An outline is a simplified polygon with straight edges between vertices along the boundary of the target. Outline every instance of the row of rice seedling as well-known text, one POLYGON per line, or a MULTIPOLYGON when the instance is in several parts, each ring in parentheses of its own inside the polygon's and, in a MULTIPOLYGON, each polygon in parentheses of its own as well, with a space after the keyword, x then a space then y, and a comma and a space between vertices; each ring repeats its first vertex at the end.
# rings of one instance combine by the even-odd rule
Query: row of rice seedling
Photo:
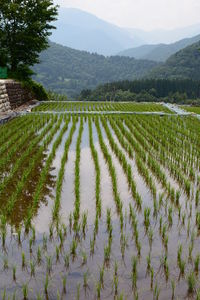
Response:
POLYGON ((23 128, 23 135, 21 131, 19 131, 19 135, 17 134, 13 135, 14 139, 14 141, 12 137, 9 143, 4 143, 5 147, 1 146, 3 151, 5 150, 7 152, 1 153, 0 166, 1 171, 2 169, 2 174, 0 175, 4 176, 3 170, 4 171, 5 171, 7 175, 14 159, 16 160, 19 155, 27 146, 31 137, 32 139, 34 135, 45 126, 41 119, 42 118, 38 119, 37 126, 32 126, 32 124, 29 124, 23 128))
POLYGON ((196 114, 200 114, 200 107, 198 106, 188 106, 184 105, 186 106, 181 106, 182 109, 188 112, 191 112, 196 114))
MULTIPOLYGON (((162 146, 167 148, 169 152, 170 150, 171 156, 173 153, 173 157, 175 157, 175 162, 179 167, 183 169, 184 172, 187 176, 187 173, 185 167, 186 164, 193 167, 196 164, 198 168, 198 159, 196 162, 196 154, 200 151, 196 148, 192 148, 192 152, 191 149, 191 145, 189 141, 189 135, 188 137, 186 132, 186 135, 184 132, 184 138, 180 139, 183 135, 183 133, 179 131, 180 138, 174 136, 174 131, 175 129, 177 133, 178 132, 178 128, 175 124, 176 128, 168 129, 169 133, 167 141, 165 137, 167 133, 163 132, 162 139, 162 146), (181 146, 181 150, 180 148, 179 151, 176 151, 176 148, 181 146), (187 140, 186 138, 187 135, 187 140)), ((150 129, 146 127, 147 130, 151 132, 152 139, 154 142, 155 145, 155 139, 153 139, 153 133, 152 131, 155 125, 153 125, 151 129, 150 129)), ((158 141, 160 141, 160 135, 159 137, 157 132, 155 135, 156 138, 158 135, 158 141)), ((159 143, 156 144, 159 145, 159 143)), ((160 128, 159 124, 158 125, 160 128)))
MULTIPOLYGON (((187 195, 190 195, 190 189, 189 180, 181 173, 183 172, 184 173, 191 178, 192 177, 194 178, 195 176, 192 171, 192 170, 188 172, 188 168, 184 170, 182 166, 181 170, 177 166, 177 162, 179 161, 179 165, 180 165, 183 166, 186 165, 183 161, 183 155, 185 154, 180 155, 180 157, 178 160, 177 155, 175 155, 176 159, 177 160, 173 161, 169 158, 167 154, 168 152, 165 147, 161 146, 155 139, 153 135, 153 133, 151 133, 151 135, 152 139, 150 141, 152 145, 160 157, 160 162, 166 166, 167 165, 170 170, 171 174, 173 174, 178 181, 179 183, 183 185, 187 195), (155 148, 156 146, 157 148, 156 150, 155 148), (181 161, 182 161, 182 165, 181 165, 181 161), (162 153, 161 151, 162 148, 162 153)), ((145 134, 149 131, 152 131, 147 128, 145 129, 148 131, 143 131, 143 136, 149 136, 149 134, 145 134)), ((162 135, 161 138, 159 135, 158 141, 159 141, 163 139, 162 135)), ((176 148, 176 145, 174 145, 173 152, 176 148)), ((189 165, 188 158, 186 160, 188 166, 188 163, 189 165)), ((177 151, 176 149, 176 153, 179 153, 178 149, 177 151)), ((194 165, 195 161, 194 163, 191 165, 194 165)), ((138 127, 137 128, 139 131, 138 127)))
POLYGON ((30 120, 33 118, 20 117, 22 118, 16 118, 12 120, 8 123, 4 124, 6 125, 1 125, 0 130, 1 128, 1 132, 0 141, 1 145, 3 145, 3 143, 7 141, 10 137, 17 132, 18 132, 28 123, 30 123, 30 120))
POLYGON ((18 197, 21 193, 23 189, 26 184, 28 178, 31 174, 34 168, 41 156, 45 149, 51 141, 53 137, 59 129, 61 125, 62 119, 61 117, 59 121, 58 119, 58 123, 57 126, 53 127, 50 133, 46 138, 43 143, 40 147, 36 154, 29 160, 29 164, 27 168, 22 172, 20 180, 17 183, 17 185, 14 192, 7 201, 4 214, 6 215, 10 215, 14 207, 16 201, 18 197))
POLYGON ((101 178, 100 167, 99 163, 98 154, 95 148, 93 140, 92 122, 90 117, 88 118, 89 128, 89 140, 92 157, 94 162, 96 175, 95 184, 95 188, 96 206, 96 216, 99 217, 101 216, 101 203, 100 186, 100 182, 101 178))
POLYGON ((57 112, 68 111, 73 111, 71 112, 80 111, 88 112, 95 111, 117 111, 122 112, 120 111, 129 112, 161 112, 168 113, 172 114, 172 112, 167 108, 160 104, 150 103, 133 103, 104 102, 51 102, 53 103, 47 102, 49 103, 43 103, 33 109, 34 112, 45 111, 53 111, 57 112))
POLYGON ((81 148, 81 144, 83 129, 84 125, 83 124, 83 119, 81 116, 80 121, 80 123, 79 132, 76 145, 76 151, 75 170, 75 183, 74 181, 75 188, 74 186, 75 192, 75 198, 73 215, 73 219, 74 223, 73 224, 73 228, 75 232, 78 230, 78 224, 80 217, 80 158, 81 148))
POLYGON ((31 224, 31 220, 34 213, 37 210, 38 204, 42 195, 46 180, 52 164, 54 157, 55 159, 56 152, 58 148, 62 141, 63 137, 67 130, 69 125, 70 119, 69 117, 67 120, 66 118, 64 125, 60 131, 58 136, 54 142, 50 153, 41 172, 40 177, 35 190, 33 194, 33 202, 29 208, 28 211, 27 217, 25 221, 25 227, 26 229, 30 228, 31 224))
POLYGON ((68 153, 70 145, 72 141, 72 138, 76 128, 76 125, 77 119, 73 117, 73 122, 69 135, 67 139, 64 147, 64 151, 63 156, 61 162, 61 167, 59 171, 56 186, 56 196, 54 206, 52 212, 53 216, 53 220, 58 219, 59 215, 60 202, 61 200, 62 185, 64 178, 65 165, 68 159, 68 153))
MULTIPOLYGON (((170 183, 167 182, 167 180, 166 176, 164 172, 160 167, 159 163, 156 161, 152 155, 152 149, 151 149, 149 144, 146 141, 144 137, 140 134, 139 130, 135 130, 134 132, 134 136, 136 139, 140 144, 144 150, 148 153, 148 157, 145 157, 147 158, 142 161, 145 163, 146 163, 148 167, 157 179, 162 185, 163 188, 168 191, 169 196, 173 202, 175 199, 175 192, 173 187, 171 187, 170 183)), ((130 131, 134 130, 132 124, 132 122, 126 121, 125 121, 127 126, 129 127, 130 131)), ((179 193, 178 190, 177 193, 179 193)))
MULTIPOLYGON (((107 124, 107 122, 105 118, 102 118, 101 120, 104 128, 106 132, 109 142, 113 151, 119 160, 120 164, 121 164, 125 174, 126 175, 129 186, 130 189, 133 197, 136 202, 136 204, 140 209, 142 205, 142 200, 140 195, 138 194, 135 181, 134 182, 131 165, 127 163, 126 157, 124 154, 118 147, 114 140, 107 124)), ((125 141, 122 139, 121 138, 122 134, 121 137, 119 134, 119 139, 120 139, 122 144, 125 145, 125 141)), ((128 147, 129 146, 125 146, 126 150, 128 147)))
MULTIPOLYGON (((23 153, 15 162, 11 169, 9 174, 3 180, 0 184, 0 196, 7 185, 14 177, 18 171, 22 166, 25 160, 30 157, 31 153, 33 152, 35 148, 44 138, 52 129, 57 118, 53 118, 52 120, 47 127, 44 128, 40 135, 35 137, 31 142, 28 147, 23 153)), ((58 129, 57 127, 56 132, 58 129)))
POLYGON ((118 213, 122 213, 122 207, 123 205, 121 201, 117 186, 117 181, 116 172, 112 162, 112 157, 109 153, 105 143, 103 139, 99 122, 99 118, 95 118, 95 123, 97 130, 99 141, 99 143, 105 159, 108 165, 111 178, 112 182, 113 192, 115 202, 117 210, 118 213))

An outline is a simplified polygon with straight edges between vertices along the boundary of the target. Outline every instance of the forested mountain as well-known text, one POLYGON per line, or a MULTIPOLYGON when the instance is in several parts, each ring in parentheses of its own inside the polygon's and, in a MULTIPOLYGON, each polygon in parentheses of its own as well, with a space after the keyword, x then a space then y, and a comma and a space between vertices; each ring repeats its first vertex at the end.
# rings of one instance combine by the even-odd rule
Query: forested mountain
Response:
POLYGON ((135 47, 144 43, 144 41, 140 40, 135 34, 132 38, 129 33, 124 29, 116 26, 98 18, 92 14, 82 11, 78 9, 70 8, 66 8, 60 7, 58 20, 55 24, 57 29, 53 31, 51 38, 53 42, 79 50, 83 50, 94 53, 95 52, 99 54, 108 55, 116 55, 119 51, 135 46, 135 47))
POLYGON ((128 49, 119 53, 118 55, 124 56, 133 57, 137 59, 147 59, 160 62, 165 62, 169 57, 177 52, 182 49, 199 41, 200 41, 200 35, 190 38, 184 39, 174 43, 170 44, 147 45, 144 45, 139 47, 128 49))
POLYGON ((149 77, 153 78, 174 79, 182 79, 187 78, 196 80, 200 80, 200 42, 198 42, 181 50, 172 56, 167 60, 165 64, 162 65, 157 67, 152 71, 151 70, 148 76, 149 77))
POLYGON ((135 60, 134 58, 114 56, 112 57, 107 57, 96 54, 91 54, 87 52, 76 50, 50 42, 50 48, 45 51, 41 54, 41 63, 35 66, 34 70, 38 75, 34 78, 43 84, 48 89, 62 94, 66 94, 72 97, 80 93, 81 90, 86 89, 91 89, 102 83, 128 79, 131 80, 141 78, 147 75, 158 63, 145 60, 135 60))
POLYGON ((181 50, 169 58, 166 63, 156 67, 143 79, 135 81, 122 81, 114 82, 98 86, 95 90, 83 90, 79 98, 89 100, 94 99, 120 101, 162 101, 182 103, 190 98, 191 99, 196 99, 200 97, 200 42, 198 42, 181 50))

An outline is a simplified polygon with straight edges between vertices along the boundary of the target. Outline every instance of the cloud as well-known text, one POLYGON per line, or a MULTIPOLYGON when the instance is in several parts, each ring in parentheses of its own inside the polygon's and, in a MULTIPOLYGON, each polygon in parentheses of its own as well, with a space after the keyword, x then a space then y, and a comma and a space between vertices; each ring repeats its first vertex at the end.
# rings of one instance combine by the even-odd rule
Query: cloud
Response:
POLYGON ((149 30, 161 28, 172 29, 174 28, 188 26, 199 22, 200 10, 200 0, 55 0, 55 2, 62 6, 78 8, 89 12, 107 21, 123 27, 134 27, 149 30))

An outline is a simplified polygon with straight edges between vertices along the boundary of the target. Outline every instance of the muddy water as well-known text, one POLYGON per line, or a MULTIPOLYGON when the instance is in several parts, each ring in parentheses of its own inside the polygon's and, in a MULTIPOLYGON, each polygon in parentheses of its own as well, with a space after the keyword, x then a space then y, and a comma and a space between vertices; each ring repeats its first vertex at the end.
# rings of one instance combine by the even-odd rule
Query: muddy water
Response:
POLYGON ((75 198, 74 191, 74 179, 76 152, 76 145, 78 134, 80 123, 79 121, 76 126, 76 129, 72 139, 72 142, 70 146, 68 156, 68 160, 65 166, 65 172, 63 184, 62 188, 61 201, 61 206, 60 211, 61 217, 64 223, 68 221, 70 213, 72 213, 74 208, 74 202, 75 198))
POLYGON ((96 127, 93 122, 93 140, 95 147, 96 150, 98 154, 99 164, 100 165, 101 179, 100 186, 101 184, 101 191, 102 211, 104 216, 106 213, 107 208, 110 209, 111 209, 113 215, 115 213, 116 209, 113 197, 112 187, 111 176, 110 178, 108 167, 106 163, 102 152, 99 143, 98 136, 97 132, 96 127))
POLYGON ((92 225, 94 221, 96 214, 96 209, 95 188, 95 177, 96 175, 95 170, 94 163, 92 159, 90 147, 89 142, 89 134, 88 123, 84 121, 84 128, 82 136, 81 148, 80 169, 80 193, 81 197, 80 204, 80 211, 83 212, 87 212, 88 216, 88 220, 89 224, 87 225, 92 225))

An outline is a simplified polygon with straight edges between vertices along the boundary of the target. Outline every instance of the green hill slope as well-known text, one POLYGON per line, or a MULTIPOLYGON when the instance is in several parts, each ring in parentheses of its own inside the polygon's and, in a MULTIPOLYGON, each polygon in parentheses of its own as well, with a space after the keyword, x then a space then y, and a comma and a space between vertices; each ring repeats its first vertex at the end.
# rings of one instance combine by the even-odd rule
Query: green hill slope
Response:
POLYGON ((88 53, 88 52, 76 50, 50 42, 50 48, 45 51, 41 54, 41 63, 34 67, 34 71, 38 74, 35 79, 44 85, 48 89, 53 90, 56 92, 66 94, 71 97, 75 96, 83 89, 94 88, 98 85, 103 83, 127 79, 130 80, 142 78, 148 74, 158 63, 146 60, 136 60, 132 58, 115 56, 111 57, 106 57, 101 55, 88 53))
POLYGON ((187 79, 200 80, 200 42, 198 42, 181 50, 172 56, 167 60, 165 64, 162 65, 157 67, 152 71, 151 70, 148 76, 149 77, 153 78, 174 79, 187 79))

